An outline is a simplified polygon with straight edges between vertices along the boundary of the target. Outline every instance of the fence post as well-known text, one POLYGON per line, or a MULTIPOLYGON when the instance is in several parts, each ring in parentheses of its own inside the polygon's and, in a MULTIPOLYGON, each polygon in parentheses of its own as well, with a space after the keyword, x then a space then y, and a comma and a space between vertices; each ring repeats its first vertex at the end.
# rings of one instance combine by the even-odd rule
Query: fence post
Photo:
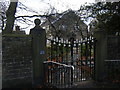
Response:
POLYGON ((102 30, 99 30, 94 32, 94 37, 96 38, 97 42, 96 42, 95 57, 95 80, 98 81, 103 81, 105 72, 104 71, 105 67, 104 69, 104 61, 107 57, 107 36, 106 32, 102 30))
POLYGON ((33 77, 32 75, 33 79, 33 87, 42 86, 43 84, 44 76, 43 67, 43 63, 46 59, 46 34, 45 30, 40 27, 39 25, 41 21, 39 19, 35 19, 35 24, 36 26, 34 28, 30 30, 30 34, 32 35, 32 56, 33 54, 32 58, 33 62, 32 60, 33 64, 33 68, 32 66, 33 70, 33 77))

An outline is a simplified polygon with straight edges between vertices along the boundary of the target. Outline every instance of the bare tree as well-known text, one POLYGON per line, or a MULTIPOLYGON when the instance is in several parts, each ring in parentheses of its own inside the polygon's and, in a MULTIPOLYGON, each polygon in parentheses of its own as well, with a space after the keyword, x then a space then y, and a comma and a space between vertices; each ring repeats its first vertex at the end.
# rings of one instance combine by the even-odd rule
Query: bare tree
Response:
POLYGON ((15 0, 13 3, 12 0, 9 1, 11 1, 7 11, 6 12, 6 16, 7 20, 5 30, 4 29, 3 33, 12 33, 15 19, 15 15, 18 2, 18 0, 15 0))
MULTIPOLYGON (((48 3, 48 5, 51 7, 43 14, 45 15, 41 15, 37 12, 27 7, 23 4, 21 2, 15 1, 17 2, 10 2, 10 4, 8 10, 6 12, 6 17, 7 21, 6 26, 4 32, 5 33, 12 33, 14 24, 15 21, 25 24, 26 24, 26 25, 25 29, 26 28, 30 26, 32 21, 31 22, 31 18, 37 17, 41 18, 45 18, 49 22, 50 26, 52 26, 54 32, 50 31, 47 33, 57 33, 61 30, 58 29, 64 28, 64 26, 68 29, 68 30, 70 30, 69 28, 72 26, 72 28, 76 29, 76 33, 75 31, 76 34, 79 30, 80 32, 80 35, 83 36, 83 32, 80 31, 81 29, 81 27, 79 25, 79 20, 82 18, 77 18, 76 21, 76 23, 69 22, 65 24, 69 24, 69 25, 68 27, 65 26, 67 25, 62 25, 62 22, 61 23, 59 26, 55 25, 56 20, 57 21, 62 21, 59 19, 61 19, 61 17, 65 16, 66 13, 65 12, 61 13, 58 13, 55 7, 54 7, 48 3), (18 10, 19 7, 19 10, 24 10, 30 12, 34 13, 32 14, 34 15, 26 15, 18 16, 20 15, 15 15, 16 11, 16 7, 18 10), (50 20, 52 16, 52 19, 54 16, 54 20, 52 21, 50 20), (70 24, 74 24, 72 25, 71 26, 70 24), (57 28, 60 27, 62 28, 57 28)), ((17 11, 17 13, 19 12, 17 11)), ((78 10, 77 12, 79 12, 78 10)), ((71 15, 70 17, 72 17, 71 15)), ((76 18, 75 16, 74 18, 76 18)), ((63 21, 65 20, 61 20, 63 21)))
POLYGON ((3 31, 4 23, 5 17, 6 19, 6 14, 7 6, 8 2, 3 1, 1 2, 0 3, 0 26, 2 31, 3 31))
POLYGON ((9 8, 8 5, 9 1, 7 4, 6 1, 2 2, 4 1, 0 2, 0 10, 1 8, 0 13, 0 18, 1 22, 0 20, 2 30, 4 35, 4 33, 12 33, 14 25, 15 25, 15 21, 25 24, 30 25, 30 22, 32 22, 29 18, 28 20, 28 16, 26 19, 26 15, 24 18, 24 14, 22 17, 16 16, 16 12, 19 13, 19 10, 24 10, 28 12, 31 12, 37 14, 39 13, 27 7, 23 4, 20 2, 17 1, 19 0, 10 0, 9 8))

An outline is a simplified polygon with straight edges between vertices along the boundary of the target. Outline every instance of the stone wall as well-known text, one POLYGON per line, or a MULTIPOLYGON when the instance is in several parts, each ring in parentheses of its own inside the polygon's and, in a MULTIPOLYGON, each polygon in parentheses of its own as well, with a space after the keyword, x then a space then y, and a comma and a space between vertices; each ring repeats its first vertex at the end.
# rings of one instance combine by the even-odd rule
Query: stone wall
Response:
POLYGON ((106 77, 107 81, 114 82, 119 82, 120 84, 120 36, 108 36, 107 39, 107 59, 105 61, 105 67, 106 77))
POLYGON ((6 35, 2 36, 2 83, 3 81, 2 86, 3 88, 10 87, 33 87, 31 86, 32 82, 32 59, 31 48, 32 50, 31 43, 31 37, 27 35, 6 35))
POLYGON ((104 30, 99 30, 94 32, 94 36, 96 39, 95 55, 95 80, 98 81, 106 81, 104 80, 108 81, 119 80, 120 82, 120 45, 119 47, 120 43, 120 36, 111 36, 107 34, 104 30))
POLYGON ((110 60, 120 60, 120 36, 108 36, 107 41, 107 59, 110 60))

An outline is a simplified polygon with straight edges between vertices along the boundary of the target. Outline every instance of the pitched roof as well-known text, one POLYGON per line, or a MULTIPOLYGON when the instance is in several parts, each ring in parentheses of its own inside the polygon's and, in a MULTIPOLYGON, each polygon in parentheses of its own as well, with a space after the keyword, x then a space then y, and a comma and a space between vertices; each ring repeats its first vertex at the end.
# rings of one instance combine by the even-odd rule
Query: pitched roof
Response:
POLYGON ((59 30, 59 35, 61 32, 61 36, 65 38, 71 37, 71 36, 73 32, 76 36, 76 38, 80 38, 83 36, 81 35, 86 36, 87 32, 87 26, 75 12, 71 10, 67 10, 69 11, 66 11, 61 14, 59 14, 53 15, 48 18, 49 20, 50 21, 46 20, 42 25, 43 26, 49 25, 51 26, 50 30, 52 30, 52 34, 54 35, 55 33, 53 32, 58 32, 59 30))

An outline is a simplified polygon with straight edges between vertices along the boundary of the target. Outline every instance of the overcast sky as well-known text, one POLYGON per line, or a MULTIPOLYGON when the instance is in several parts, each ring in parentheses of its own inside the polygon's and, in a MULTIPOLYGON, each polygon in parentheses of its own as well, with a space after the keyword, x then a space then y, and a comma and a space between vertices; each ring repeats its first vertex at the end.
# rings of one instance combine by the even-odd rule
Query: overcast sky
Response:
MULTIPOLYGON (((96 1, 94 0, 18 0, 21 2, 26 6, 33 10, 38 12, 40 14, 44 14, 46 11, 47 13, 50 8, 50 5, 56 9, 58 13, 59 12, 60 13, 69 9, 76 10, 78 10, 80 7, 80 5, 87 3, 85 2, 89 3, 93 3, 96 1)), ((18 13, 16 14, 19 15, 30 15, 35 13, 33 13, 21 11, 18 13)), ((33 27, 33 24, 32 26, 28 26, 30 27, 26 30, 25 30, 27 34, 29 33, 29 29, 33 27)), ((24 25, 17 23, 16 24, 20 25, 21 29, 22 27, 23 29, 24 25)), ((5 0, 8 1, 10 0, 5 0)), ((32 20, 34 20, 33 18, 32 20)))
POLYGON ((80 5, 86 3, 84 2, 92 3, 96 1, 94 0, 19 0, 22 2, 27 6, 35 10, 40 11, 44 11, 49 9, 49 5, 48 4, 52 5, 53 6, 60 12, 62 12, 66 10, 72 8, 70 9, 76 10, 80 8, 80 5))

